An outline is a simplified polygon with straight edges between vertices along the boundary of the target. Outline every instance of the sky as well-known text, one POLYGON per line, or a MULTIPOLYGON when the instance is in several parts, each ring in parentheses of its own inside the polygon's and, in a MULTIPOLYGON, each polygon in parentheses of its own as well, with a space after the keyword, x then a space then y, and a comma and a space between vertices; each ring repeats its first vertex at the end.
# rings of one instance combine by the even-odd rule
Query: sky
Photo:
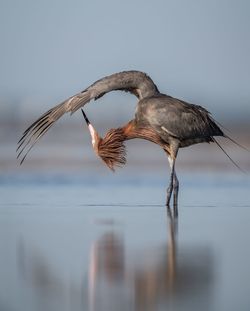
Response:
MULTIPOLYGON (((233 118, 248 120, 250 115, 250 2, 246 0, 212 0, 208 1, 202 0, 157 0, 153 1, 133 0, 120 1, 116 0, 99 1, 95 0, 0 0, 0 40, 1 44, 0 59, 0 101, 3 111, 12 111, 17 104, 27 111, 44 111, 49 107, 82 90, 99 78, 123 70, 135 69, 147 72, 158 86, 160 91, 196 104, 202 105, 222 119, 233 118)), ((125 113, 133 107, 136 99, 127 94, 107 95, 102 102, 121 102, 121 113, 125 113)), ((106 108, 99 108, 102 112, 106 108)))

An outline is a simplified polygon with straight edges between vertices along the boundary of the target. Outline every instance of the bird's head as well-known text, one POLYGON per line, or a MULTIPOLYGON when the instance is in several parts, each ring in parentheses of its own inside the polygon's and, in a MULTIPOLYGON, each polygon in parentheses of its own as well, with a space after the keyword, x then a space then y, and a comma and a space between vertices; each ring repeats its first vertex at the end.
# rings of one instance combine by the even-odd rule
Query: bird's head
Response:
POLYGON ((112 129, 107 132, 104 138, 101 137, 93 126, 88 119, 85 113, 82 108, 82 113, 89 129, 90 134, 93 148, 96 154, 101 157, 101 158, 109 168, 113 171, 115 170, 115 166, 123 166, 126 162, 126 151, 124 143, 125 139, 124 132, 122 128, 112 129))

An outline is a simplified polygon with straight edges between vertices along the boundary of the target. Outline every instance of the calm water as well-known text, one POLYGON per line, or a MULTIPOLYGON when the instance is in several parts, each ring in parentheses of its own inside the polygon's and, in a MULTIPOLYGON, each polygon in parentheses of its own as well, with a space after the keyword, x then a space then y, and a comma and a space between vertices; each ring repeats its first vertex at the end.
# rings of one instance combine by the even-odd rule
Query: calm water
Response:
POLYGON ((169 176, 138 174, 103 176, 90 174, 85 176, 41 173, 37 174, 15 175, 5 174, 0 177, 0 311, 72 310, 109 311, 118 310, 249 310, 250 302, 250 180, 248 176, 237 174, 206 173, 197 175, 187 174, 180 175, 181 185, 179 215, 178 221, 174 220, 164 207, 165 187, 169 176))

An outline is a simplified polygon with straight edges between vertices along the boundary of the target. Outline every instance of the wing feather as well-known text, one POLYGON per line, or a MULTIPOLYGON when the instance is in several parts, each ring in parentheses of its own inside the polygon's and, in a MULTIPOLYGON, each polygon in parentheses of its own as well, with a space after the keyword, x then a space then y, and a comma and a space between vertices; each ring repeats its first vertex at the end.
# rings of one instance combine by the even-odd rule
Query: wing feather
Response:
POLYGON ((73 113, 93 99, 97 99, 101 97, 105 94, 111 91, 120 90, 129 92, 141 99, 159 93, 157 87, 149 76, 142 72, 138 71, 125 71, 123 72, 117 73, 103 78, 97 81, 81 92, 67 99, 58 105, 44 113, 44 114, 29 126, 24 132, 18 143, 17 151, 19 152, 17 156, 19 159, 22 155, 21 162, 23 162, 27 155, 34 145, 49 129, 54 123, 66 113, 69 112, 73 113))

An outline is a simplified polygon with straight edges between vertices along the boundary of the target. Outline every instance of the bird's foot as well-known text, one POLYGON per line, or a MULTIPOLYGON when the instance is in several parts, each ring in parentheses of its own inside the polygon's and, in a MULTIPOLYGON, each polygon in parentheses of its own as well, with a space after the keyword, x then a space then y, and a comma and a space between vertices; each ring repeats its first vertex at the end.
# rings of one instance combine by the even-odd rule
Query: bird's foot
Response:
POLYGON ((172 193, 173 191, 173 213, 174 217, 178 217, 178 185, 177 187, 169 186, 167 190, 166 207, 171 210, 170 204, 172 193))

